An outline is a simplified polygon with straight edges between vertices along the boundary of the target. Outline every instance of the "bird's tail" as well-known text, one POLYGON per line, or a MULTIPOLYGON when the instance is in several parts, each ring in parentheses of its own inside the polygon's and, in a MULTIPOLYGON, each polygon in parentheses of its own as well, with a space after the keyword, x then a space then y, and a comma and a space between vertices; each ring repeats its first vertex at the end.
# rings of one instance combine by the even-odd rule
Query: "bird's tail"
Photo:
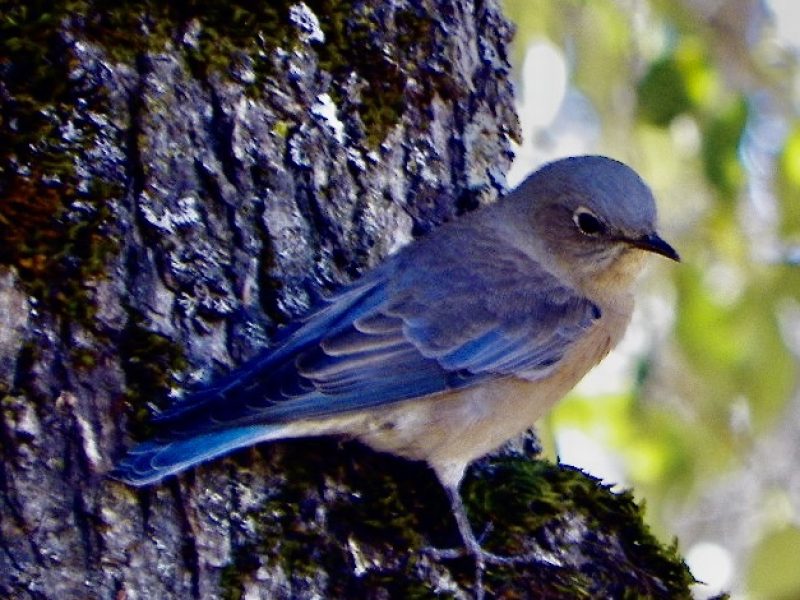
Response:
POLYGON ((262 441, 283 438, 281 425, 253 425, 203 433, 182 439, 143 442, 132 448, 109 475, 114 478, 135 486, 144 486, 203 462, 230 452, 238 448, 249 446, 262 441))

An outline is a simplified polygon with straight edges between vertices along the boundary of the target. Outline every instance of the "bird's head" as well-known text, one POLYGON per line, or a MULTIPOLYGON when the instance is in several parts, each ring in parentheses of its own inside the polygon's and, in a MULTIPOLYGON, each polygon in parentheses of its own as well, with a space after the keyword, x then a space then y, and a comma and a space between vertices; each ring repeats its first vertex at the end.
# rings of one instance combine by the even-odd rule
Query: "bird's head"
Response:
POLYGON ((651 252, 678 261, 679 257, 676 251, 657 234, 655 201, 649 188, 633 170, 620 162, 601 156, 583 156, 560 160, 545 166, 520 186, 521 193, 528 201, 530 220, 535 236, 556 268, 585 290, 601 288, 607 285, 629 285, 641 269, 644 257, 651 252))

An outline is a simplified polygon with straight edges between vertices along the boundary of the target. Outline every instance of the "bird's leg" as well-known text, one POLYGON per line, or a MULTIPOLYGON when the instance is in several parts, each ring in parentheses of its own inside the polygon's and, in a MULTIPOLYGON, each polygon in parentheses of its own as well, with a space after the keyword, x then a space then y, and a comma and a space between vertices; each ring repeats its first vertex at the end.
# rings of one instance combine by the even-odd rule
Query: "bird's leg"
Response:
POLYGON ((446 486, 446 490, 453 515, 466 550, 472 556, 482 559, 485 553, 474 533, 459 491, 457 488, 446 486))
POLYGON ((473 531, 462 499, 458 487, 448 486, 444 486, 450 502, 450 506, 466 550, 475 560, 475 579, 474 584, 475 596, 475 600, 482 600, 484 595, 483 578, 486 562, 485 552, 481 546, 473 531))
POLYGON ((526 563, 536 562, 539 558, 533 554, 514 556, 501 556, 484 550, 474 533, 459 491, 458 487, 444 484, 450 503, 451 509, 464 545, 464 549, 437 549, 431 548, 426 551, 436 559, 452 559, 461 557, 466 554, 472 557, 475 562, 476 569, 475 582, 475 600, 482 600, 484 596, 483 581, 483 574, 487 564, 509 566, 526 563))
POLYGON ((443 485, 447 493, 450 502, 451 510, 456 522, 461 537, 465 548, 457 549, 440 549, 430 548, 426 551, 437 560, 458 558, 466 554, 472 556, 475 562, 476 572, 474 586, 476 600, 483 600, 484 595, 483 584, 483 573, 485 569, 487 554, 481 546, 473 531, 457 486, 443 485))

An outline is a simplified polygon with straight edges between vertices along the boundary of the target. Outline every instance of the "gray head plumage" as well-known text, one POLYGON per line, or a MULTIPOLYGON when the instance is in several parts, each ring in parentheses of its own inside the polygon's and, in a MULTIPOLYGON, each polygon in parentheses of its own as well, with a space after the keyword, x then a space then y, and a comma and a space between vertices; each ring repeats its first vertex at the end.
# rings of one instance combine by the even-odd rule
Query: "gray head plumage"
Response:
POLYGON ((649 188, 634 170, 620 162, 603 156, 582 156, 563 159, 549 164, 532 175, 518 189, 532 204, 532 216, 541 236, 551 239, 567 252, 573 245, 578 253, 588 253, 592 247, 598 252, 620 244, 655 252, 677 261, 679 255, 656 234, 657 211, 655 201, 649 188))

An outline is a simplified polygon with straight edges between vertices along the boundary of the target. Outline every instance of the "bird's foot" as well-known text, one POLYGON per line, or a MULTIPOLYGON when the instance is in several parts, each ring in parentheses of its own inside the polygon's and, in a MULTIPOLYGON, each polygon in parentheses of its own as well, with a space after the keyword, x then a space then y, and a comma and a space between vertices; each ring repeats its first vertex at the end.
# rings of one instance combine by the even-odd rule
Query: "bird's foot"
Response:
POLYGON ((538 562, 539 558, 536 554, 531 554, 508 556, 499 555, 485 550, 478 544, 474 545, 468 543, 465 547, 444 549, 434 548, 426 548, 423 552, 435 560, 452 560, 467 557, 473 558, 475 565, 475 576, 473 588, 475 600, 484 600, 485 594, 483 582, 484 574, 487 566, 501 566, 505 567, 538 562))
POLYGON ((534 553, 510 556, 505 556, 486 551, 481 548, 476 549, 468 548, 454 548, 442 549, 430 547, 424 549, 423 552, 435 560, 452 560, 464 557, 471 557, 478 564, 485 567, 486 565, 503 566, 512 566, 539 562, 541 558, 538 554, 534 553))
POLYGON ((491 530, 491 523, 479 538, 475 536, 459 493, 457 487, 444 485, 451 503, 453 515, 464 543, 464 548, 448 549, 429 548, 424 552, 436 560, 450 560, 465 557, 470 557, 474 560, 475 568, 474 596, 476 600, 483 600, 485 594, 483 582, 484 575, 487 565, 508 567, 518 565, 539 562, 539 556, 532 553, 523 555, 503 556, 486 551, 482 546, 482 542, 491 530))

